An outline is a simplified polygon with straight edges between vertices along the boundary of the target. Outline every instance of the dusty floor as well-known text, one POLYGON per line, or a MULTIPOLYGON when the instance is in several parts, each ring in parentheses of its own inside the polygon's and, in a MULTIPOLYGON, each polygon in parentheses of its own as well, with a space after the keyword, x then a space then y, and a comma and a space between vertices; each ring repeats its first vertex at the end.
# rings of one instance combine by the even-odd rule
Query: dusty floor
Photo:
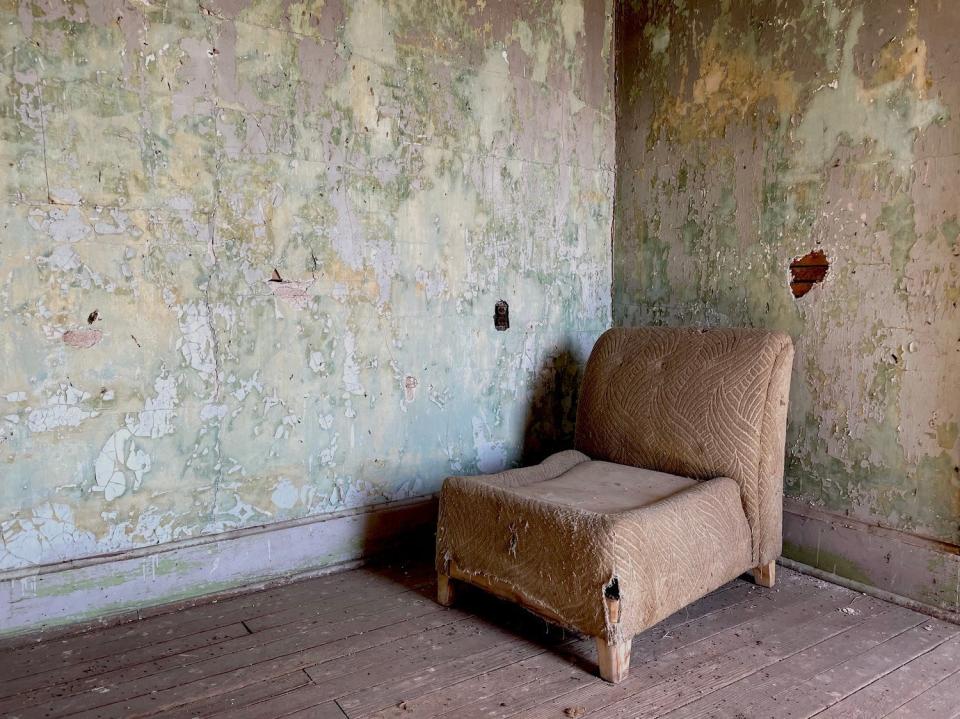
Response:
POLYGON ((462 592, 456 609, 445 609, 433 603, 434 577, 427 562, 354 570, 64 638, 0 647, 0 717, 264 717, 664 717, 960 717, 960 628, 784 569, 775 590, 764 590, 742 580, 729 584, 635 639, 631 677, 616 688, 596 678, 592 641, 563 634, 520 610, 472 591, 462 592))

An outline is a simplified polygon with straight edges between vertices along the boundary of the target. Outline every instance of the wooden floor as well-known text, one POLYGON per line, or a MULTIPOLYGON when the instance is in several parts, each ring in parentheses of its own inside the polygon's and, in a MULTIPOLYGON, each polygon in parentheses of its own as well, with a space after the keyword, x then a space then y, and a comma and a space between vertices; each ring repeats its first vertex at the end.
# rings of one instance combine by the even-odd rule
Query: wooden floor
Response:
POLYGON ((435 579, 426 562, 407 566, 369 567, 58 639, 0 646, 0 716, 11 717, 275 717, 632 717, 864 717, 960 717, 960 628, 784 569, 775 590, 767 590, 738 579, 635 639, 631 677, 615 687, 596 678, 593 641, 562 633, 516 608, 472 591, 461 592, 456 608, 445 609, 434 603, 435 579))

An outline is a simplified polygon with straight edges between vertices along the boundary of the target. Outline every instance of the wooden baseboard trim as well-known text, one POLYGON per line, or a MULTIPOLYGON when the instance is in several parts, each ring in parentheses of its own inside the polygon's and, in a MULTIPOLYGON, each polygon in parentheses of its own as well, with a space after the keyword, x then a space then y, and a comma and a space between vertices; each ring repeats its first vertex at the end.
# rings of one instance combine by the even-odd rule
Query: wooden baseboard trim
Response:
POLYGON ((437 503, 435 496, 378 505, 341 513, 263 526, 114 554, 0 573, 0 637, 5 645, 16 641, 17 636, 42 630, 45 636, 83 631, 177 610, 219 598, 356 567, 371 557, 392 552, 410 540, 432 533, 436 525, 437 503))
POLYGON ((220 533, 205 535, 148 546, 51 563, 31 565, 27 567, 0 571, 0 582, 9 580, 54 573, 141 557, 160 555, 185 549, 264 533, 268 533, 356 516, 408 506, 417 506, 427 502, 437 502, 438 495, 426 495, 420 497, 355 508, 332 513, 242 528, 220 533))
POLYGON ((960 625, 960 613, 948 611, 925 603, 846 578, 842 576, 821 570, 785 557, 781 557, 776 562, 787 568, 879 599, 923 613, 932 617, 960 625))
POLYGON ((954 545, 870 524, 787 499, 785 503, 783 526, 783 555, 787 560, 807 568, 809 573, 840 584, 943 618, 960 616, 960 559, 954 545))

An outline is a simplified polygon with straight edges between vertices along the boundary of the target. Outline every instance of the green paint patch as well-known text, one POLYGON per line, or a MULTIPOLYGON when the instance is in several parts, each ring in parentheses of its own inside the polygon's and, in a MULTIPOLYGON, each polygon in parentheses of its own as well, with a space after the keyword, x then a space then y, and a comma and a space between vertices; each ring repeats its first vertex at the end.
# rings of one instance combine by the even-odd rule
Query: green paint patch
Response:
POLYGON ((949 422, 937 425, 936 432, 938 444, 943 449, 949 451, 955 447, 960 436, 960 425, 956 422, 949 422))
POLYGON ((67 596, 76 593, 91 590, 104 589, 110 587, 119 586, 130 581, 130 577, 123 574, 115 574, 106 576, 74 581, 55 581, 50 578, 39 578, 36 587, 36 597, 40 597, 67 596))
POLYGON ((949 219, 941 225, 941 230, 945 238, 951 243, 955 243, 960 235, 960 222, 956 216, 949 219))
POLYGON ((855 563, 841 556, 816 547, 807 547, 784 540, 783 545, 783 555, 800 563, 867 585, 873 585, 871 577, 855 563))
POLYGON ((890 260, 898 291, 904 291, 904 278, 911 251, 918 239, 915 221, 913 201, 908 194, 904 193, 882 207, 877 228, 885 232, 890 248, 890 260))
POLYGON ((187 576, 190 571, 197 569, 197 564, 171 558, 161 557, 153 564, 153 571, 158 575, 166 575, 171 574, 187 576))

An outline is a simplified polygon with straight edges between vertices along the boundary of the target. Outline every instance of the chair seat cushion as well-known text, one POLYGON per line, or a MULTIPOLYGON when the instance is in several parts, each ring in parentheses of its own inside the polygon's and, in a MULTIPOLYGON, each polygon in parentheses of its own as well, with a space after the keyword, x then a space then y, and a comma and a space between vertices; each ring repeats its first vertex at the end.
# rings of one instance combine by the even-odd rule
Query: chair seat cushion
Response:
POLYGON ((512 489, 515 493, 587 511, 602 513, 614 513, 647 506, 698 484, 696 480, 660 472, 602 461, 588 461, 578 464, 555 478, 512 489))
POLYGON ((479 584, 501 586, 532 609, 567 627, 614 642, 639 632, 752 567, 751 533, 741 501, 739 486, 731 479, 722 477, 700 482, 682 477, 605 462, 594 462, 577 450, 557 453, 540 465, 478 477, 447 478, 441 492, 438 528, 438 571, 449 574, 452 563, 460 576, 477 577, 479 584), (604 596, 619 594, 619 617, 610 617, 604 596))

